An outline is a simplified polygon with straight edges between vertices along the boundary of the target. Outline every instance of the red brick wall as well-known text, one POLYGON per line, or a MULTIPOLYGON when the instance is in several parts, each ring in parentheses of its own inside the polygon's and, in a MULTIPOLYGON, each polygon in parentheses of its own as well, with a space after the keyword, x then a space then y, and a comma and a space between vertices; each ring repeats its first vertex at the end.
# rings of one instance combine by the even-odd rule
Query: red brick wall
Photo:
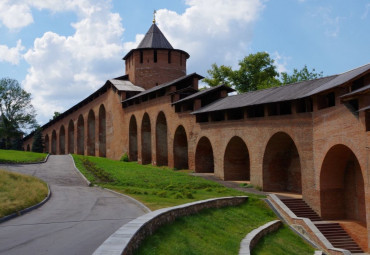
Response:
POLYGON ((142 87, 146 89, 168 82, 186 75, 186 55, 180 51, 175 50, 171 50, 171 63, 168 63, 168 50, 157 50, 157 63, 154 62, 154 50, 150 49, 142 49, 143 55, 143 63, 140 63, 140 50, 134 51, 126 61, 126 72, 129 76, 129 80, 134 84, 142 87))

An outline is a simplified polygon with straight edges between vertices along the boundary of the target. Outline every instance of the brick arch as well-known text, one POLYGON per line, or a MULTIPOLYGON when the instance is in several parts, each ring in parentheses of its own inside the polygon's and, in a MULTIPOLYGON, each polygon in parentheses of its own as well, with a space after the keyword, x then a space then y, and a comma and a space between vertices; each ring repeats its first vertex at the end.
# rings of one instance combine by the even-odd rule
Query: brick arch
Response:
POLYGON ((207 173, 213 173, 214 171, 214 160, 213 149, 210 140, 206 137, 204 136, 198 141, 195 153, 195 170, 196 172, 207 173))
POLYGON ((88 126, 87 133, 87 154, 90 156, 95 156, 95 115, 93 110, 90 110, 88 114, 88 118, 87 125, 88 126))
POLYGON ((77 154, 84 155, 84 119, 81 113, 78 118, 77 125, 77 154))
POLYGON ((135 115, 132 115, 130 119, 129 128, 129 160, 132 161, 137 161, 138 157, 138 146, 137 127, 137 123, 135 115))
POLYGON ((274 192, 284 191, 298 193, 302 193, 301 167, 300 156, 295 143, 291 136, 284 132, 277 132, 270 138, 265 148, 263 159, 263 190, 268 191, 276 191, 274 192))
POLYGON ((323 219, 334 220, 338 220, 349 219, 359 221, 366 226, 366 216, 365 189, 364 180, 359 162, 353 151, 345 145, 341 144, 337 144, 330 148, 326 154, 321 167, 320 176, 320 201, 321 215, 323 219))
POLYGON ((45 152, 48 153, 50 152, 50 146, 49 135, 47 134, 46 133, 44 141, 45 147, 45 152))
POLYGON ((73 120, 70 120, 68 126, 68 153, 69 153, 73 154, 74 152, 74 124, 73 120))
MULTIPOLYGON (((354 143, 350 138, 341 136, 338 140, 338 137, 328 137, 328 138, 325 142, 325 144, 320 151, 320 154, 316 153, 317 158, 315 166, 316 169, 321 169, 322 164, 328 152, 332 147, 336 145, 341 144, 347 147, 356 155, 361 155, 361 146, 358 146, 360 145, 354 143)), ((357 158, 361 167, 363 177, 367 175, 366 170, 366 159, 359 157, 357 158)), ((319 186, 320 180, 320 175, 317 175, 316 180, 317 187, 319 186)), ((365 186, 369 185, 368 184, 367 178, 364 178, 365 186)))
POLYGON ((167 133, 167 123, 165 114, 161 111, 159 113, 157 117, 156 126, 156 163, 159 167, 160 166, 168 165, 168 154, 167 133))
POLYGON ((249 152, 247 146, 243 140, 239 136, 235 136, 231 138, 226 147, 224 155, 224 180, 250 180, 250 159, 249 152))
POLYGON ((178 126, 175 132, 174 138, 173 151, 174 163, 174 167, 177 169, 188 169, 188 144, 187 137, 185 129, 181 124, 180 126, 178 126))
POLYGON ((51 154, 55 155, 56 154, 57 146, 57 144, 56 146, 57 142, 56 131, 54 130, 52 131, 51 144, 51 154))
POLYGON ((61 125, 59 133, 59 154, 65 154, 65 130, 64 125, 61 125))
POLYGON ((27 144, 27 146, 26 150, 29 151, 30 151, 30 144, 27 144))
POLYGON ((106 157, 106 111, 104 105, 105 104, 101 104, 99 108, 99 156, 102 157, 106 157))
POLYGON ((152 162, 151 135, 151 124, 150 119, 148 113, 145 113, 142 120, 141 129, 141 147, 142 151, 141 155, 142 159, 142 164, 149 164, 152 162))

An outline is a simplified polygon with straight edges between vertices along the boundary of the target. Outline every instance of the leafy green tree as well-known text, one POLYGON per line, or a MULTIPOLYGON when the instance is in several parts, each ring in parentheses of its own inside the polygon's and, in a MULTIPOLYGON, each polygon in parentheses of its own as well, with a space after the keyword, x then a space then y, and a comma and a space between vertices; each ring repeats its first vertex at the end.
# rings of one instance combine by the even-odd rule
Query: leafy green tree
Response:
POLYGON ((276 66, 274 64, 274 60, 270 58, 269 54, 265 52, 258 52, 255 54, 251 54, 246 57, 241 61, 239 63, 240 69, 235 71, 233 75, 233 82, 235 87, 237 91, 242 92, 254 91, 254 90, 276 86, 280 84, 279 79, 278 81, 279 74, 276 70, 276 66))
POLYGON ((309 71, 306 65, 300 70, 294 69, 292 74, 290 75, 285 72, 282 72, 281 75, 282 84, 289 84, 298 82, 302 81, 315 79, 323 77, 323 72, 317 73, 315 69, 312 69, 312 71, 309 71))
POLYGON ((206 82, 209 86, 214 87, 221 84, 224 84, 231 87, 234 85, 232 79, 233 72, 234 72, 231 67, 222 65, 218 67, 216 63, 212 64, 211 69, 206 72, 209 74, 210 78, 207 77, 203 79, 203 82, 206 82))
POLYGON ((18 148, 19 142, 23 134, 22 129, 31 129, 35 127, 36 122, 35 115, 36 117, 35 111, 31 103, 31 94, 22 89, 20 85, 17 80, 6 78, 2 78, 0 81, 0 130, 0 134, 1 138, 5 140, 4 144, 5 149, 12 148, 12 142, 14 147, 14 141, 18 141, 15 146, 18 148))
POLYGON ((265 52, 258 52, 255 54, 251 54, 247 56, 239 62, 239 69, 235 70, 228 66, 218 66, 214 63, 208 73, 211 76, 202 80, 211 86, 216 86, 223 83, 224 84, 234 88, 241 93, 274 86, 280 85, 280 81, 278 79, 279 75, 274 64, 274 60, 270 58, 269 54, 265 52))
POLYGON ((37 129, 35 129, 33 137, 32 151, 34 152, 38 152, 42 153, 44 148, 44 140, 42 136, 42 131, 41 127, 37 127, 37 129))
POLYGON ((239 62, 239 69, 235 70, 228 66, 212 64, 211 69, 207 71, 209 76, 202 80, 210 86, 216 86, 220 84, 224 84, 234 88, 240 93, 273 87, 306 80, 316 79, 323 76, 323 72, 317 73, 314 68, 310 72, 306 65, 300 70, 294 69, 291 75, 285 72, 283 72, 279 75, 274 64, 274 60, 265 52, 258 52, 255 54, 251 54, 247 56, 239 62), (281 80, 277 79, 281 75, 281 80))

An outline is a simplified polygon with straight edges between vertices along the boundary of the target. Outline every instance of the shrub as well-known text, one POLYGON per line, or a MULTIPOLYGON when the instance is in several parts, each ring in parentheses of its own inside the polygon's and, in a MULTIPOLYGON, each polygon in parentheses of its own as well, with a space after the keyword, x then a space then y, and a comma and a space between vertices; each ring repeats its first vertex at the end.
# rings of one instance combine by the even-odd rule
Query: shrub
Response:
POLYGON ((127 162, 129 162, 129 158, 127 153, 124 153, 120 159, 120 161, 127 162))

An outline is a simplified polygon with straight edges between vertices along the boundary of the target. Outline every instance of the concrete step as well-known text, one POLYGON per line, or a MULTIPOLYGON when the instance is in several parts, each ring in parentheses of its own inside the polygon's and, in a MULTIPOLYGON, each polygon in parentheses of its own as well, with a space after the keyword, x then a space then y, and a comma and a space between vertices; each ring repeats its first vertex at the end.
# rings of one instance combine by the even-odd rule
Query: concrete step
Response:
POLYGON ((363 253, 362 249, 359 246, 341 226, 339 223, 326 223, 322 224, 314 224, 334 247, 348 250, 352 253, 363 253))

